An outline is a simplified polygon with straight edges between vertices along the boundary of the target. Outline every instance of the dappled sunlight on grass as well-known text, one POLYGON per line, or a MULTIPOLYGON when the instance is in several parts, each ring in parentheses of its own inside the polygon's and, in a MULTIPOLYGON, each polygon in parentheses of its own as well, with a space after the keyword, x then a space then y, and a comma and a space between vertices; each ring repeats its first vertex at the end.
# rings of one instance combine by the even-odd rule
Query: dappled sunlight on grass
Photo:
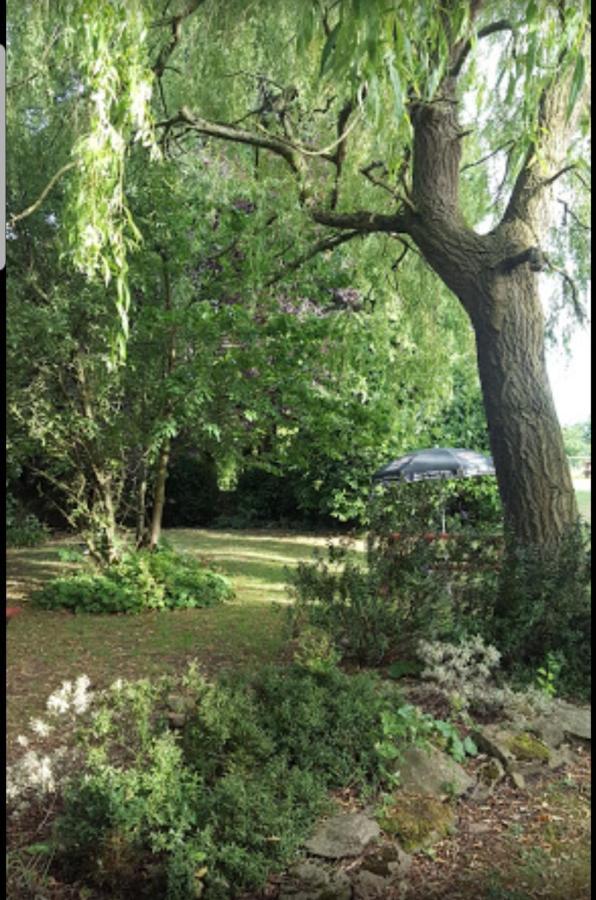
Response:
POLYGON ((75 615, 62 611, 36 610, 27 601, 30 592, 52 577, 78 568, 77 564, 61 562, 58 551, 78 543, 74 537, 62 536, 36 548, 7 550, 8 601, 23 604, 24 614, 11 621, 7 636, 8 753, 16 751, 15 736, 24 730, 30 717, 42 715, 47 696, 64 680, 86 673, 96 687, 106 686, 118 677, 139 678, 180 670, 190 658, 197 658, 201 666, 210 673, 227 668, 253 667, 281 659, 286 651, 285 609, 292 601, 286 584, 288 569, 301 560, 311 560, 315 547, 324 550, 330 539, 339 540, 338 536, 269 532, 239 532, 184 529, 171 529, 164 535, 176 548, 192 553, 230 577, 236 598, 220 607, 145 613, 137 616, 115 615, 75 615))

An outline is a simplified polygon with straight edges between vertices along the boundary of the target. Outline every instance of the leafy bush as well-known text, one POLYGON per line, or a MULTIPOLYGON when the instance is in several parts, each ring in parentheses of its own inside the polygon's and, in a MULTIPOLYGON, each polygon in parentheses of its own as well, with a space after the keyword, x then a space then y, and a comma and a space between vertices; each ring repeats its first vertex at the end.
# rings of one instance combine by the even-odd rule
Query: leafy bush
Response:
POLYGON ((136 613, 151 609, 166 609, 214 606, 232 597, 230 582, 223 576, 211 571, 190 556, 168 549, 159 549, 154 552, 144 550, 124 555, 120 561, 101 571, 82 572, 53 579, 31 596, 35 604, 44 609, 64 608, 77 612, 102 613, 136 613))
POLYGON ((395 782, 385 767, 409 742, 446 737, 454 750, 467 751, 453 728, 444 736, 440 723, 410 707, 403 707, 397 689, 369 674, 348 675, 335 668, 323 674, 312 674, 297 666, 267 669, 251 677, 231 674, 210 684, 192 664, 183 676, 165 676, 155 681, 115 682, 110 689, 89 694, 89 678, 66 683, 47 701, 51 722, 33 721, 36 736, 53 735, 61 719, 77 712, 79 723, 71 755, 40 756, 21 768, 17 781, 10 770, 10 816, 26 784, 57 795, 59 812, 48 844, 53 873, 62 881, 121 900, 125 897, 218 900, 261 889, 270 873, 284 868, 294 857, 319 815, 329 807, 328 789, 395 782))
POLYGON ((6 498, 6 545, 10 547, 29 547, 36 546, 46 541, 49 536, 49 531, 46 525, 40 521, 36 516, 26 510, 11 494, 7 493, 6 498))
POLYGON ((399 654, 411 652, 420 638, 435 640, 464 635, 478 628, 477 622, 490 616, 496 596, 502 550, 500 538, 467 530, 451 536, 430 532, 370 534, 366 562, 359 561, 341 548, 330 546, 326 558, 318 553, 313 564, 301 563, 290 575, 290 585, 296 602, 289 615, 295 629, 304 623, 324 629, 345 657, 354 658, 363 664, 376 665, 399 654))
POLYGON ((512 547, 502 577, 499 600, 493 621, 487 623, 488 635, 503 653, 505 667, 527 682, 535 678, 537 667, 548 666, 549 655, 558 663, 558 689, 580 696, 589 696, 591 664, 591 529, 587 524, 581 522, 571 528, 561 543, 558 552, 545 554, 538 549, 512 547))
POLYGON ((493 477, 476 477, 465 479, 431 479, 408 483, 389 483, 375 486, 369 502, 368 519, 372 533, 383 535, 396 531, 413 534, 440 530, 444 514, 447 533, 451 533, 472 527, 475 532, 496 532, 502 530, 503 514, 496 481, 493 477))
POLYGON ((184 900, 201 895, 205 900, 219 900, 262 887, 269 873, 288 864, 328 803, 326 789, 380 778, 383 760, 374 747, 382 739, 382 711, 397 708, 400 701, 393 687, 384 692, 376 678, 366 675, 351 677, 337 670, 321 676, 293 666, 287 670, 268 669, 249 680, 233 674, 216 684, 207 683, 194 668, 182 679, 163 678, 159 682, 116 685, 94 712, 79 739, 85 755, 84 767, 67 788, 54 836, 58 867, 64 878, 82 880, 110 892, 110 896, 164 897, 168 900, 184 900), (183 723, 174 731, 168 729, 168 707, 176 696, 186 711, 183 723))
POLYGON ((435 682, 438 688, 447 696, 455 710, 464 711, 471 707, 501 705, 504 701, 504 695, 497 682, 496 677, 501 655, 495 647, 485 644, 481 636, 477 635, 467 639, 462 639, 459 643, 420 641, 417 650, 418 657, 426 664, 421 677, 435 682))

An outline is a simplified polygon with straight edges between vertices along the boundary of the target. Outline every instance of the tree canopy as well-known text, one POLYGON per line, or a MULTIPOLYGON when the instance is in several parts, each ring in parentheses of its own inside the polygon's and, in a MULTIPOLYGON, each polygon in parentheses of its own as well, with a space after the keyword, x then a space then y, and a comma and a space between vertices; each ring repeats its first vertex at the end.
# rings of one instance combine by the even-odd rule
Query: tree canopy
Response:
MULTIPOLYGON (((60 0, 9 9, 9 253, 19 268, 13 296, 32 296, 53 320, 63 296, 77 294, 60 326, 57 319, 43 331, 46 338, 63 326, 74 339, 59 350, 71 365, 91 348, 80 343, 79 318, 94 336, 92 369, 102 359, 110 391, 123 391, 125 416, 138 409, 137 455, 153 464, 183 426, 215 445, 222 471, 253 450, 265 463, 304 457, 300 435, 316 435, 328 455, 405 449, 449 400, 454 368, 469 373, 474 338, 493 455, 509 523, 521 540, 548 544, 558 537, 577 512, 544 366, 545 329, 537 282, 549 273, 559 279, 561 307, 581 318, 589 265, 586 219, 590 17, 585 3, 453 1, 441 7, 431 3, 331 2, 159 2, 60 0)), ((47 339, 43 378, 65 365, 47 339)), ((27 413, 20 394, 13 407, 28 423, 43 416, 27 413)))

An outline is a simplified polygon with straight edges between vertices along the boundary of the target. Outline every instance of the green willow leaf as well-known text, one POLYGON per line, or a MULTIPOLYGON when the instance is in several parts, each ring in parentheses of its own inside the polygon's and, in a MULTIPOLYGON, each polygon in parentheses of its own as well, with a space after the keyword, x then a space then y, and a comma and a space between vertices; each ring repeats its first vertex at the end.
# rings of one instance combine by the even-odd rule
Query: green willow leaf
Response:
POLYGON ((319 73, 319 77, 322 77, 326 71, 336 47, 340 29, 342 23, 339 20, 333 28, 330 33, 323 48, 321 56, 321 60, 319 73))
POLYGON ((586 68, 586 63, 583 55, 579 54, 577 58, 572 77, 566 113, 566 119, 569 120, 585 82, 586 68))

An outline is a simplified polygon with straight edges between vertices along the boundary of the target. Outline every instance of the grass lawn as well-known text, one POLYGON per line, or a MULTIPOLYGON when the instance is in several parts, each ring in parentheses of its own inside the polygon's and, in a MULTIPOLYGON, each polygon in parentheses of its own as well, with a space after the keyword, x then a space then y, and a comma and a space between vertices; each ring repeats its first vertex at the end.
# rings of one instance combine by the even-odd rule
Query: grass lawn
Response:
POLYGON ((239 668, 280 659, 285 647, 283 607, 290 601, 285 583, 285 570, 301 560, 310 560, 315 547, 325 547, 328 538, 266 531, 226 532, 176 528, 165 535, 175 547, 197 555, 231 577, 236 593, 236 599, 218 608, 153 612, 138 616, 82 615, 33 609, 28 602, 28 594, 46 580, 77 566, 59 560, 59 550, 72 544, 72 539, 56 539, 39 548, 7 549, 7 603, 22 605, 24 612, 10 622, 7 631, 7 725, 9 758, 16 749, 15 739, 32 717, 42 714, 47 696, 64 681, 85 673, 97 687, 106 686, 118 677, 138 678, 179 670, 190 658, 197 657, 208 673, 231 667, 239 668))
POLYGON ((591 479, 578 478, 574 478, 573 481, 575 489, 578 507, 581 516, 583 516, 587 522, 591 522, 591 479))

